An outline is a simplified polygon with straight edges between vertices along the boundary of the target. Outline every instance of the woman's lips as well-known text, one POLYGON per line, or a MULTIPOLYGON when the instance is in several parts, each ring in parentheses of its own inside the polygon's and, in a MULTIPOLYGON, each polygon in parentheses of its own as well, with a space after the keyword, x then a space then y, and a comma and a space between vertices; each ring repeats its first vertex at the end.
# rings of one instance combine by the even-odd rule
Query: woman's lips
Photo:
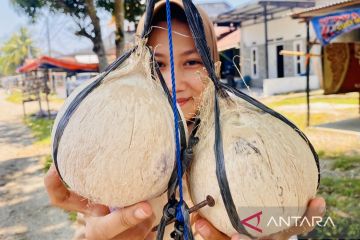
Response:
POLYGON ((191 98, 178 98, 177 101, 180 106, 182 106, 187 103, 190 99, 191 98))

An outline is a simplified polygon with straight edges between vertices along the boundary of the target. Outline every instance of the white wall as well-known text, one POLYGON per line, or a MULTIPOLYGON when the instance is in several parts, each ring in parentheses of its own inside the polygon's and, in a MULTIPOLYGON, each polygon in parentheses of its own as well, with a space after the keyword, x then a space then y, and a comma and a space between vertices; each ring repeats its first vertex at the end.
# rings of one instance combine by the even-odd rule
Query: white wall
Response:
POLYGON ((277 76, 277 67, 276 58, 277 60, 276 51, 276 46, 275 44, 271 44, 269 45, 268 46, 268 52, 269 74, 269 78, 276 78, 277 76))
MULTIPOLYGON (((281 13, 282 18, 272 20, 268 20, 268 54, 269 74, 269 78, 275 78, 278 76, 277 71, 277 64, 276 47, 279 45, 283 45, 285 50, 295 51, 295 45, 291 41, 301 42, 303 43, 301 51, 306 51, 305 41, 306 37, 306 24, 303 22, 301 23, 297 20, 292 19, 288 14, 289 13, 281 13)), ((254 21, 246 21, 241 28, 241 48, 252 48, 258 46, 263 49, 265 42, 264 23, 262 22, 254 24, 254 21)), ((284 70, 285 76, 297 76, 295 65, 296 57, 284 56, 284 70)), ((244 62, 252 60, 248 56, 243 54, 242 65, 248 67, 250 66, 244 62)), ((311 40, 315 39, 315 34, 310 23, 310 38, 311 40)), ((311 52, 320 53, 321 48, 318 46, 314 46, 311 52)), ((303 74, 305 71, 305 66, 304 57, 301 57, 302 62, 301 71, 303 74)), ((265 65, 260 63, 259 70, 261 72, 265 71, 265 65)), ((310 69, 311 74, 315 73, 312 65, 310 69)), ((246 73, 251 71, 248 71, 244 69, 246 73)), ((258 62, 262 62, 261 58, 258 62)))
MULTIPOLYGON (((282 38, 282 40, 289 40, 297 38, 306 38, 306 24, 301 22, 300 24, 298 20, 294 20, 289 17, 284 17, 284 18, 273 20, 268 20, 268 39, 270 42, 277 41, 276 39, 282 38)), ((261 44, 265 44, 264 22, 252 25, 246 26, 241 27, 241 32, 242 42, 248 47, 255 44, 257 45, 261 44)), ((310 34, 312 37, 315 36, 312 29, 310 34)))
MULTIPOLYGON (((305 91, 306 89, 306 77, 304 76, 298 77, 288 77, 282 78, 264 79, 263 86, 264 97, 265 96, 270 96, 272 95, 286 93, 298 91, 305 91)), ((314 75, 310 76, 310 88, 311 90, 320 88, 320 85, 318 77, 314 75)))

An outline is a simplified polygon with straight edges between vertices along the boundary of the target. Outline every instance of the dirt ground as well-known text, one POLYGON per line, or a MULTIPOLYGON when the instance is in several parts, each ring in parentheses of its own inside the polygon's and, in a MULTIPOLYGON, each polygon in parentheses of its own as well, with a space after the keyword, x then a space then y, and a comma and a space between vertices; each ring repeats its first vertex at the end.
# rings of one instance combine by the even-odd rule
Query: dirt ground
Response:
MULTIPOLYGON (((61 210, 55 208, 50 205, 43 183, 44 172, 41 157, 49 153, 49 148, 38 146, 32 144, 34 140, 29 129, 22 122, 22 106, 5 101, 6 96, 3 90, 0 88, 0 240, 36 240, 71 239, 74 232, 74 225, 68 218, 68 214, 61 210)), ((28 113, 38 111, 36 103, 27 103, 26 108, 28 113)))

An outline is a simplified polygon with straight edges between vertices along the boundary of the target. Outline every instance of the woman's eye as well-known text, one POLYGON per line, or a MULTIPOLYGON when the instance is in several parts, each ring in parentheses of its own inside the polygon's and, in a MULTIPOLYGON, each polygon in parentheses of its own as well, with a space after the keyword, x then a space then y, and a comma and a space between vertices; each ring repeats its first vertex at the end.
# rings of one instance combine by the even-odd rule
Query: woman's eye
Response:
POLYGON ((189 60, 191 61, 187 61, 185 64, 185 66, 193 66, 202 65, 202 62, 197 60, 189 60))
POLYGON ((163 62, 157 61, 157 63, 159 67, 160 68, 164 68, 165 66, 165 64, 163 62))

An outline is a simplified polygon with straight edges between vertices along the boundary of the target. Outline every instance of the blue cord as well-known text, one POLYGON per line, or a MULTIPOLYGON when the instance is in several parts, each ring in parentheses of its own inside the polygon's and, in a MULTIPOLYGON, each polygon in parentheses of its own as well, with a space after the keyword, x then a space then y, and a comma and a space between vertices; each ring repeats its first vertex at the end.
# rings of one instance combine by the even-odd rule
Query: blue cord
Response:
MULTIPOLYGON (((177 172, 179 184, 179 188, 180 198, 178 206, 176 212, 176 219, 181 222, 184 222, 184 218, 181 209, 182 204, 183 206, 183 201, 182 170, 180 150, 179 133, 179 122, 177 113, 176 98, 176 84, 175 80, 174 61, 173 52, 172 31, 171 18, 170 1, 166 0, 167 25, 168 29, 168 39, 169 43, 170 61, 171 70, 172 90, 172 105, 174 116, 175 136, 176 150, 177 172)), ((186 227, 184 227, 186 240, 187 238, 187 234, 186 227)))

